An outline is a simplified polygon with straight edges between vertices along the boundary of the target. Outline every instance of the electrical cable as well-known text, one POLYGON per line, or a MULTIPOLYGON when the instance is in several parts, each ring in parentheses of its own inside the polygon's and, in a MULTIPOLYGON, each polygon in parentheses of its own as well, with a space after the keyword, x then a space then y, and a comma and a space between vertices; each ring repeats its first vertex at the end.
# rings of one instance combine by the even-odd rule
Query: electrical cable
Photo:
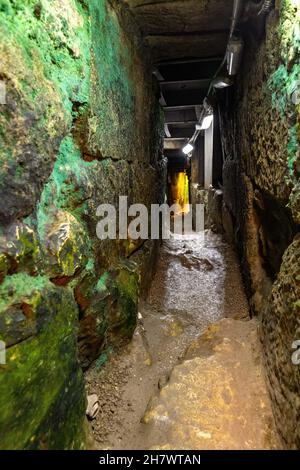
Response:
MULTIPOLYGON (((241 12, 241 0, 234 0, 233 7, 233 11, 228 42, 228 44, 233 35, 241 12)), ((223 67, 226 61, 226 52, 221 63, 213 77, 213 79, 211 80, 209 88, 206 96, 204 100, 208 98, 211 92, 213 84, 213 80, 216 78, 223 67)), ((201 131, 201 130, 196 129, 193 135, 189 141, 188 143, 192 145, 195 143, 201 131)), ((204 117, 205 113, 204 109, 203 107, 200 115, 199 122, 201 122, 204 117)))
MULTIPOLYGON (((229 36, 227 44, 229 43, 233 36, 238 22, 240 18, 242 10, 242 0, 234 0, 233 7, 233 11, 231 23, 229 36)), ((262 0, 260 4, 256 4, 255 6, 258 11, 257 15, 266 14, 272 6, 273 0, 262 0)), ((224 65, 226 61, 227 55, 227 48, 223 59, 212 79, 206 96, 204 102, 210 95, 213 87, 213 83, 214 79, 218 76, 224 65)), ((188 143, 194 145, 201 131, 202 130, 196 129, 193 135, 188 143)), ((203 107, 200 114, 198 121, 201 122, 205 116, 205 108, 203 107)))

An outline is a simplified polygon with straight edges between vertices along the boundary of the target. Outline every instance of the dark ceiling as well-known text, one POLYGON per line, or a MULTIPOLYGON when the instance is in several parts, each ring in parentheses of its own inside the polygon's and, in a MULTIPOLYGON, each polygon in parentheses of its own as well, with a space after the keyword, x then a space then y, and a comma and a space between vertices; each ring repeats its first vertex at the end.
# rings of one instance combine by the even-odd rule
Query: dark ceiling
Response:
POLYGON ((197 120, 197 106, 201 106, 208 89, 210 82, 218 68, 225 54, 232 16, 233 0, 124 0, 129 6, 136 19, 143 34, 145 42, 151 48, 155 75, 160 83, 161 91, 161 102, 165 111, 165 152, 173 155, 176 148, 181 153, 181 148, 193 134, 197 120))

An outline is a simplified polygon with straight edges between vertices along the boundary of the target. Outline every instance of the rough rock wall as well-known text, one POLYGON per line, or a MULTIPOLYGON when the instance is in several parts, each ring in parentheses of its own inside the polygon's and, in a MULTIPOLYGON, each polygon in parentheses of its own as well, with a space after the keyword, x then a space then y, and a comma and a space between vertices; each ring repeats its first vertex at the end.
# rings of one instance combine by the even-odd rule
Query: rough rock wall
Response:
POLYGON ((293 341, 300 339, 299 306, 300 293, 299 274, 300 265, 298 236, 300 219, 300 157, 299 153, 300 113, 299 91, 300 87, 300 4, 292 0, 275 1, 276 5, 267 17, 266 32, 260 38, 255 22, 244 29, 246 45, 242 71, 238 78, 238 87, 223 97, 222 110, 223 150, 225 159, 224 172, 224 207, 226 212, 227 226, 231 227, 240 253, 252 312, 262 317, 262 338, 277 424, 282 437, 288 447, 300 447, 300 401, 300 368, 291 362, 293 341), (226 110, 228 103, 235 104, 226 110))
POLYGON ((101 0, 0 0, 0 81, 6 88, 6 103, 0 106, 0 339, 6 343, 6 365, 0 365, 0 448, 19 449, 81 448, 85 446, 84 420, 85 412, 85 393, 81 366, 86 367, 98 357, 109 342, 117 342, 131 335, 136 322, 138 298, 145 266, 156 255, 153 243, 137 244, 130 241, 99 241, 96 236, 96 209, 100 203, 117 203, 119 195, 129 195, 129 204, 135 202, 149 204, 159 201, 163 180, 161 113, 156 98, 156 91, 138 33, 127 10, 120 7, 120 2, 101 0))

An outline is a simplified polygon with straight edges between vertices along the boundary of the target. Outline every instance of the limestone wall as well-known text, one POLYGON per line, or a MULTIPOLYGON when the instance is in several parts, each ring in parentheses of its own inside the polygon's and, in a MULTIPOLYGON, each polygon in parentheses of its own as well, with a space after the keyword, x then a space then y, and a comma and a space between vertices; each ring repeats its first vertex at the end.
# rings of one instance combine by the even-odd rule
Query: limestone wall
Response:
POLYGON ((144 247, 131 242, 102 242, 96 238, 96 207, 105 202, 117 204, 119 195, 129 195, 129 203, 137 202, 149 205, 157 200, 162 192, 164 167, 161 154, 162 121, 146 53, 142 48, 140 38, 129 13, 117 1, 95 0, 0 0, 0 81, 6 85, 6 103, 0 106, 0 339, 6 343, 7 364, 0 366, 0 448, 21 449, 83 448, 85 444, 84 422, 85 414, 85 393, 81 366, 88 367, 109 344, 114 344, 131 335, 136 323, 138 296, 145 264, 155 256, 155 247, 151 243, 144 247))
POLYGON ((287 447, 300 447, 300 400, 300 366, 292 365, 293 341, 300 339, 300 312, 299 308, 300 290, 299 278, 300 262, 298 244, 300 216, 300 164, 299 145, 300 103, 299 99, 300 81, 300 3, 292 0, 276 1, 276 7, 268 15, 265 34, 262 25, 254 21, 242 28, 246 43, 242 70, 237 80, 238 86, 221 99, 223 137, 223 150, 225 158, 223 202, 227 221, 227 233, 231 228, 240 254, 252 313, 262 318, 262 338, 275 414, 279 430, 287 447), (230 111, 225 111, 226 100, 233 104, 230 111))

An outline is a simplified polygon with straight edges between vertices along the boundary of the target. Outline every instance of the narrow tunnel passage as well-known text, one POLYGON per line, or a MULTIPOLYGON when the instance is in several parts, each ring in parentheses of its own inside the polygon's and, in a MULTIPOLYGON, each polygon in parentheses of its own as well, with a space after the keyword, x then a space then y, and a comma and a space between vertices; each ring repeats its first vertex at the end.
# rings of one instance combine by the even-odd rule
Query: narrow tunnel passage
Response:
POLYGON ((96 393, 100 399, 100 412, 92 424, 97 448, 102 449, 270 449, 279 445, 264 381, 257 337, 258 324, 255 320, 249 321, 249 313, 237 259, 233 250, 219 235, 208 232, 205 237, 185 235, 165 242, 161 250, 158 264, 147 301, 140 304, 139 323, 132 342, 116 356, 112 355, 102 370, 96 366, 87 372, 87 381, 90 394, 96 393), (199 338, 199 332, 206 332, 204 336, 199 338))
POLYGON ((0 421, 0 450, 215 450, 300 449, 300 321, 300 163, 299 149, 300 101, 299 0, 0 0, 0 421))

